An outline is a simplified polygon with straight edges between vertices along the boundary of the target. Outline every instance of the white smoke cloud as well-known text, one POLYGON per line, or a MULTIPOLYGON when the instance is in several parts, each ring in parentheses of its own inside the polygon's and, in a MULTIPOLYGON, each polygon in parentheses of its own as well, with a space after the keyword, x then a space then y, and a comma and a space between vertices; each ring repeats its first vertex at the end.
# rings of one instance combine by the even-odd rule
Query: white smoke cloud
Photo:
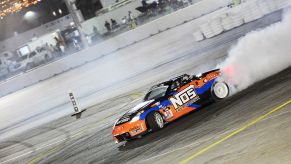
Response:
POLYGON ((256 82, 266 78, 267 77, 277 73, 291 66, 291 10, 284 12, 283 16, 282 21, 262 29, 257 30, 249 33, 238 41, 238 42, 235 46, 231 48, 225 61, 218 66, 218 68, 221 68, 224 78, 229 84, 235 88, 235 92, 240 91, 248 87, 256 82))

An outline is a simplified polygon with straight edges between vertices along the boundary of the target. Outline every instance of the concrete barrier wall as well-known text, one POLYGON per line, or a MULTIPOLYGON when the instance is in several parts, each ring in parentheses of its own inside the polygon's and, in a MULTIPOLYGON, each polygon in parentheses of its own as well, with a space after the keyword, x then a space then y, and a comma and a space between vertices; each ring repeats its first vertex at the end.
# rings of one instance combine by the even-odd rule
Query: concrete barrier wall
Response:
MULTIPOLYGON (((190 20, 194 18, 201 17, 194 20, 189 23, 193 29, 197 29, 201 24, 205 23, 205 31, 207 27, 210 32, 208 37, 211 37, 217 35, 222 32, 223 25, 218 23, 223 19, 219 17, 227 12, 228 8, 221 8, 225 6, 230 3, 231 0, 204 0, 200 2, 171 14, 141 26, 133 30, 127 32, 88 48, 75 54, 49 64, 30 71, 1 83, 0 86, 0 96, 4 96, 8 94, 52 77, 65 72, 71 69, 82 65, 86 63, 118 50, 122 48, 149 37, 169 28, 176 26, 182 23, 190 20), (207 14, 206 16, 202 17, 200 16, 207 14), (210 23, 209 20, 214 20, 210 23), (213 12, 210 14, 206 13, 213 12)), ((200 32, 200 36, 197 32, 196 36, 202 37, 200 32)), ((236 22, 236 25, 240 24, 236 22)))
POLYGON ((137 15, 141 13, 134 9, 142 5, 140 0, 136 0, 132 2, 116 9, 112 11, 106 13, 97 17, 92 18, 82 23, 83 32, 87 34, 92 34, 93 32, 93 27, 95 26, 102 35, 103 33, 107 32, 107 31, 104 25, 106 20, 110 22, 110 20, 111 18, 116 20, 119 24, 121 23, 121 19, 125 16, 128 16, 128 11, 131 11, 133 15, 137 15))
MULTIPOLYGON (((223 7, 232 2, 231 0, 203 0, 185 8, 177 11, 153 22, 152 22, 148 24, 153 25, 162 31, 170 27, 177 26, 175 25, 180 24, 187 20, 191 20, 191 19, 199 17, 204 14, 206 14, 213 11, 218 9, 219 7, 223 7)), ((128 11, 132 11, 134 16, 135 15, 141 14, 134 8, 141 6, 141 1, 136 0, 138 1, 133 1, 132 3, 128 4, 117 9, 102 15, 91 19, 82 23, 83 31, 84 33, 89 34, 93 33, 93 27, 95 26, 101 34, 105 33, 107 31, 104 26, 105 20, 109 21, 111 17, 112 18, 115 19, 120 24, 123 17, 128 15, 128 11)))
POLYGON ((214 37, 220 34, 224 31, 227 31, 246 23, 256 20, 263 17, 265 15, 285 7, 291 5, 291 0, 249 0, 247 2, 235 7, 227 9, 227 10, 216 18, 204 23, 198 28, 196 30, 193 34, 193 37, 194 35, 196 41, 202 41, 202 40, 214 37), (201 38, 201 34, 200 36, 199 33, 203 34, 204 38, 201 38))

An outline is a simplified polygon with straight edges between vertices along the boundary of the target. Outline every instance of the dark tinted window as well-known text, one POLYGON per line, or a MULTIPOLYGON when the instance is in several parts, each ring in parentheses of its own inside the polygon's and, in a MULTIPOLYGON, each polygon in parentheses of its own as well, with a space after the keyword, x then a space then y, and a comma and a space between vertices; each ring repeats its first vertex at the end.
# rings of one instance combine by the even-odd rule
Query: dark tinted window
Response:
POLYGON ((30 53, 30 57, 32 57, 36 55, 37 53, 34 51, 30 53))
POLYGON ((28 58, 26 57, 29 55, 25 55, 20 57, 19 57, 17 61, 18 62, 20 62, 28 58))
POLYGON ((157 99, 162 97, 165 96, 168 88, 168 86, 160 86, 162 87, 155 88, 148 92, 145 97, 144 100, 146 101, 154 99, 157 99))

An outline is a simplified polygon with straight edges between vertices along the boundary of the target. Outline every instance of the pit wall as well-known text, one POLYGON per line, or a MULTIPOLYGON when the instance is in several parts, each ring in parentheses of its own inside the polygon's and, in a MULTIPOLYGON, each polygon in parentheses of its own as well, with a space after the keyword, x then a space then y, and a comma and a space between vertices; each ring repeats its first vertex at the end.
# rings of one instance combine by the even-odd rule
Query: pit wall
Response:
MULTIPOLYGON (((145 26, 149 26, 153 25, 159 28, 160 26, 161 30, 170 27, 174 25, 177 25, 177 21, 183 21, 179 23, 181 23, 186 20, 189 20, 200 16, 208 13, 215 10, 220 7, 225 6, 233 1, 231 0, 221 0, 217 1, 213 0, 201 0, 200 2, 196 2, 192 5, 184 9, 178 11, 174 13, 170 14, 165 17, 157 20, 159 21, 154 23, 152 22, 149 23, 145 26), (178 18, 177 20, 174 18, 178 18)), ((103 34, 107 32, 107 31, 104 25, 105 21, 110 21, 111 18, 115 19, 118 23, 121 23, 121 19, 125 16, 128 16, 128 11, 131 11, 133 15, 137 16, 137 15, 141 13, 134 9, 142 5, 140 0, 136 0, 128 4, 116 9, 112 11, 86 21, 82 23, 82 29, 84 33, 88 34, 92 34, 93 32, 93 27, 97 27, 99 33, 103 34)))
MULTIPOLYGON (((163 17, 132 30, 112 38, 67 57, 44 66, 40 67, 7 80, 0 84, 0 95, 1 97, 45 80, 85 64, 93 60, 97 60, 102 57, 123 48, 164 31, 183 23, 188 22, 193 28, 193 32, 200 29, 202 24, 210 23, 230 11, 239 14, 248 15, 249 20, 256 18, 256 20, 258 16, 244 10, 253 10, 253 8, 249 8, 248 5, 255 2, 255 0, 250 0, 241 6, 230 9, 226 7, 232 0, 204 0, 193 5, 163 17)), ((264 0, 273 5, 285 0, 264 0)), ((265 10, 264 14, 274 11, 269 8, 265 10)), ((222 25, 216 22, 216 28, 222 28, 222 25)), ((280 6, 276 4, 276 10, 283 6, 283 4, 280 6)))
POLYGON ((228 9, 220 15, 218 15, 214 18, 204 23, 198 27, 196 29, 193 35, 196 41, 202 41, 202 40, 214 37, 224 32, 232 29, 242 25, 261 18, 265 15, 290 5, 290 0, 251 0, 247 2, 249 3, 243 3, 240 5, 236 7, 228 9))
POLYGON ((96 17, 94 17, 84 22, 82 22, 82 32, 89 35, 93 33, 93 27, 96 27, 101 35, 102 34, 103 34, 107 32, 107 31, 104 25, 107 20, 109 23, 111 18, 117 21, 117 23, 121 24, 121 21, 124 16, 128 16, 128 11, 131 11, 133 15, 137 15, 141 13, 134 9, 142 5, 140 0, 135 0, 130 3, 118 8, 106 13, 96 17))

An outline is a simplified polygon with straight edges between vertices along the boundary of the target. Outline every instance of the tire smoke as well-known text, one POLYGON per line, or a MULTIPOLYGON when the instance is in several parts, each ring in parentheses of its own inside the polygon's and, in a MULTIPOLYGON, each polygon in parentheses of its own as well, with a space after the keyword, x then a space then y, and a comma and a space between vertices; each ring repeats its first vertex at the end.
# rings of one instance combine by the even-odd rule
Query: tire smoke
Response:
POLYGON ((291 65, 291 10, 283 12, 282 21, 274 24, 263 29, 260 29, 249 33, 238 41, 238 42, 235 46, 231 48, 225 61, 218 65, 218 68, 221 68, 225 81, 229 84, 231 88, 234 88, 233 92, 237 92, 245 89, 256 82, 262 80, 287 68, 291 65))

